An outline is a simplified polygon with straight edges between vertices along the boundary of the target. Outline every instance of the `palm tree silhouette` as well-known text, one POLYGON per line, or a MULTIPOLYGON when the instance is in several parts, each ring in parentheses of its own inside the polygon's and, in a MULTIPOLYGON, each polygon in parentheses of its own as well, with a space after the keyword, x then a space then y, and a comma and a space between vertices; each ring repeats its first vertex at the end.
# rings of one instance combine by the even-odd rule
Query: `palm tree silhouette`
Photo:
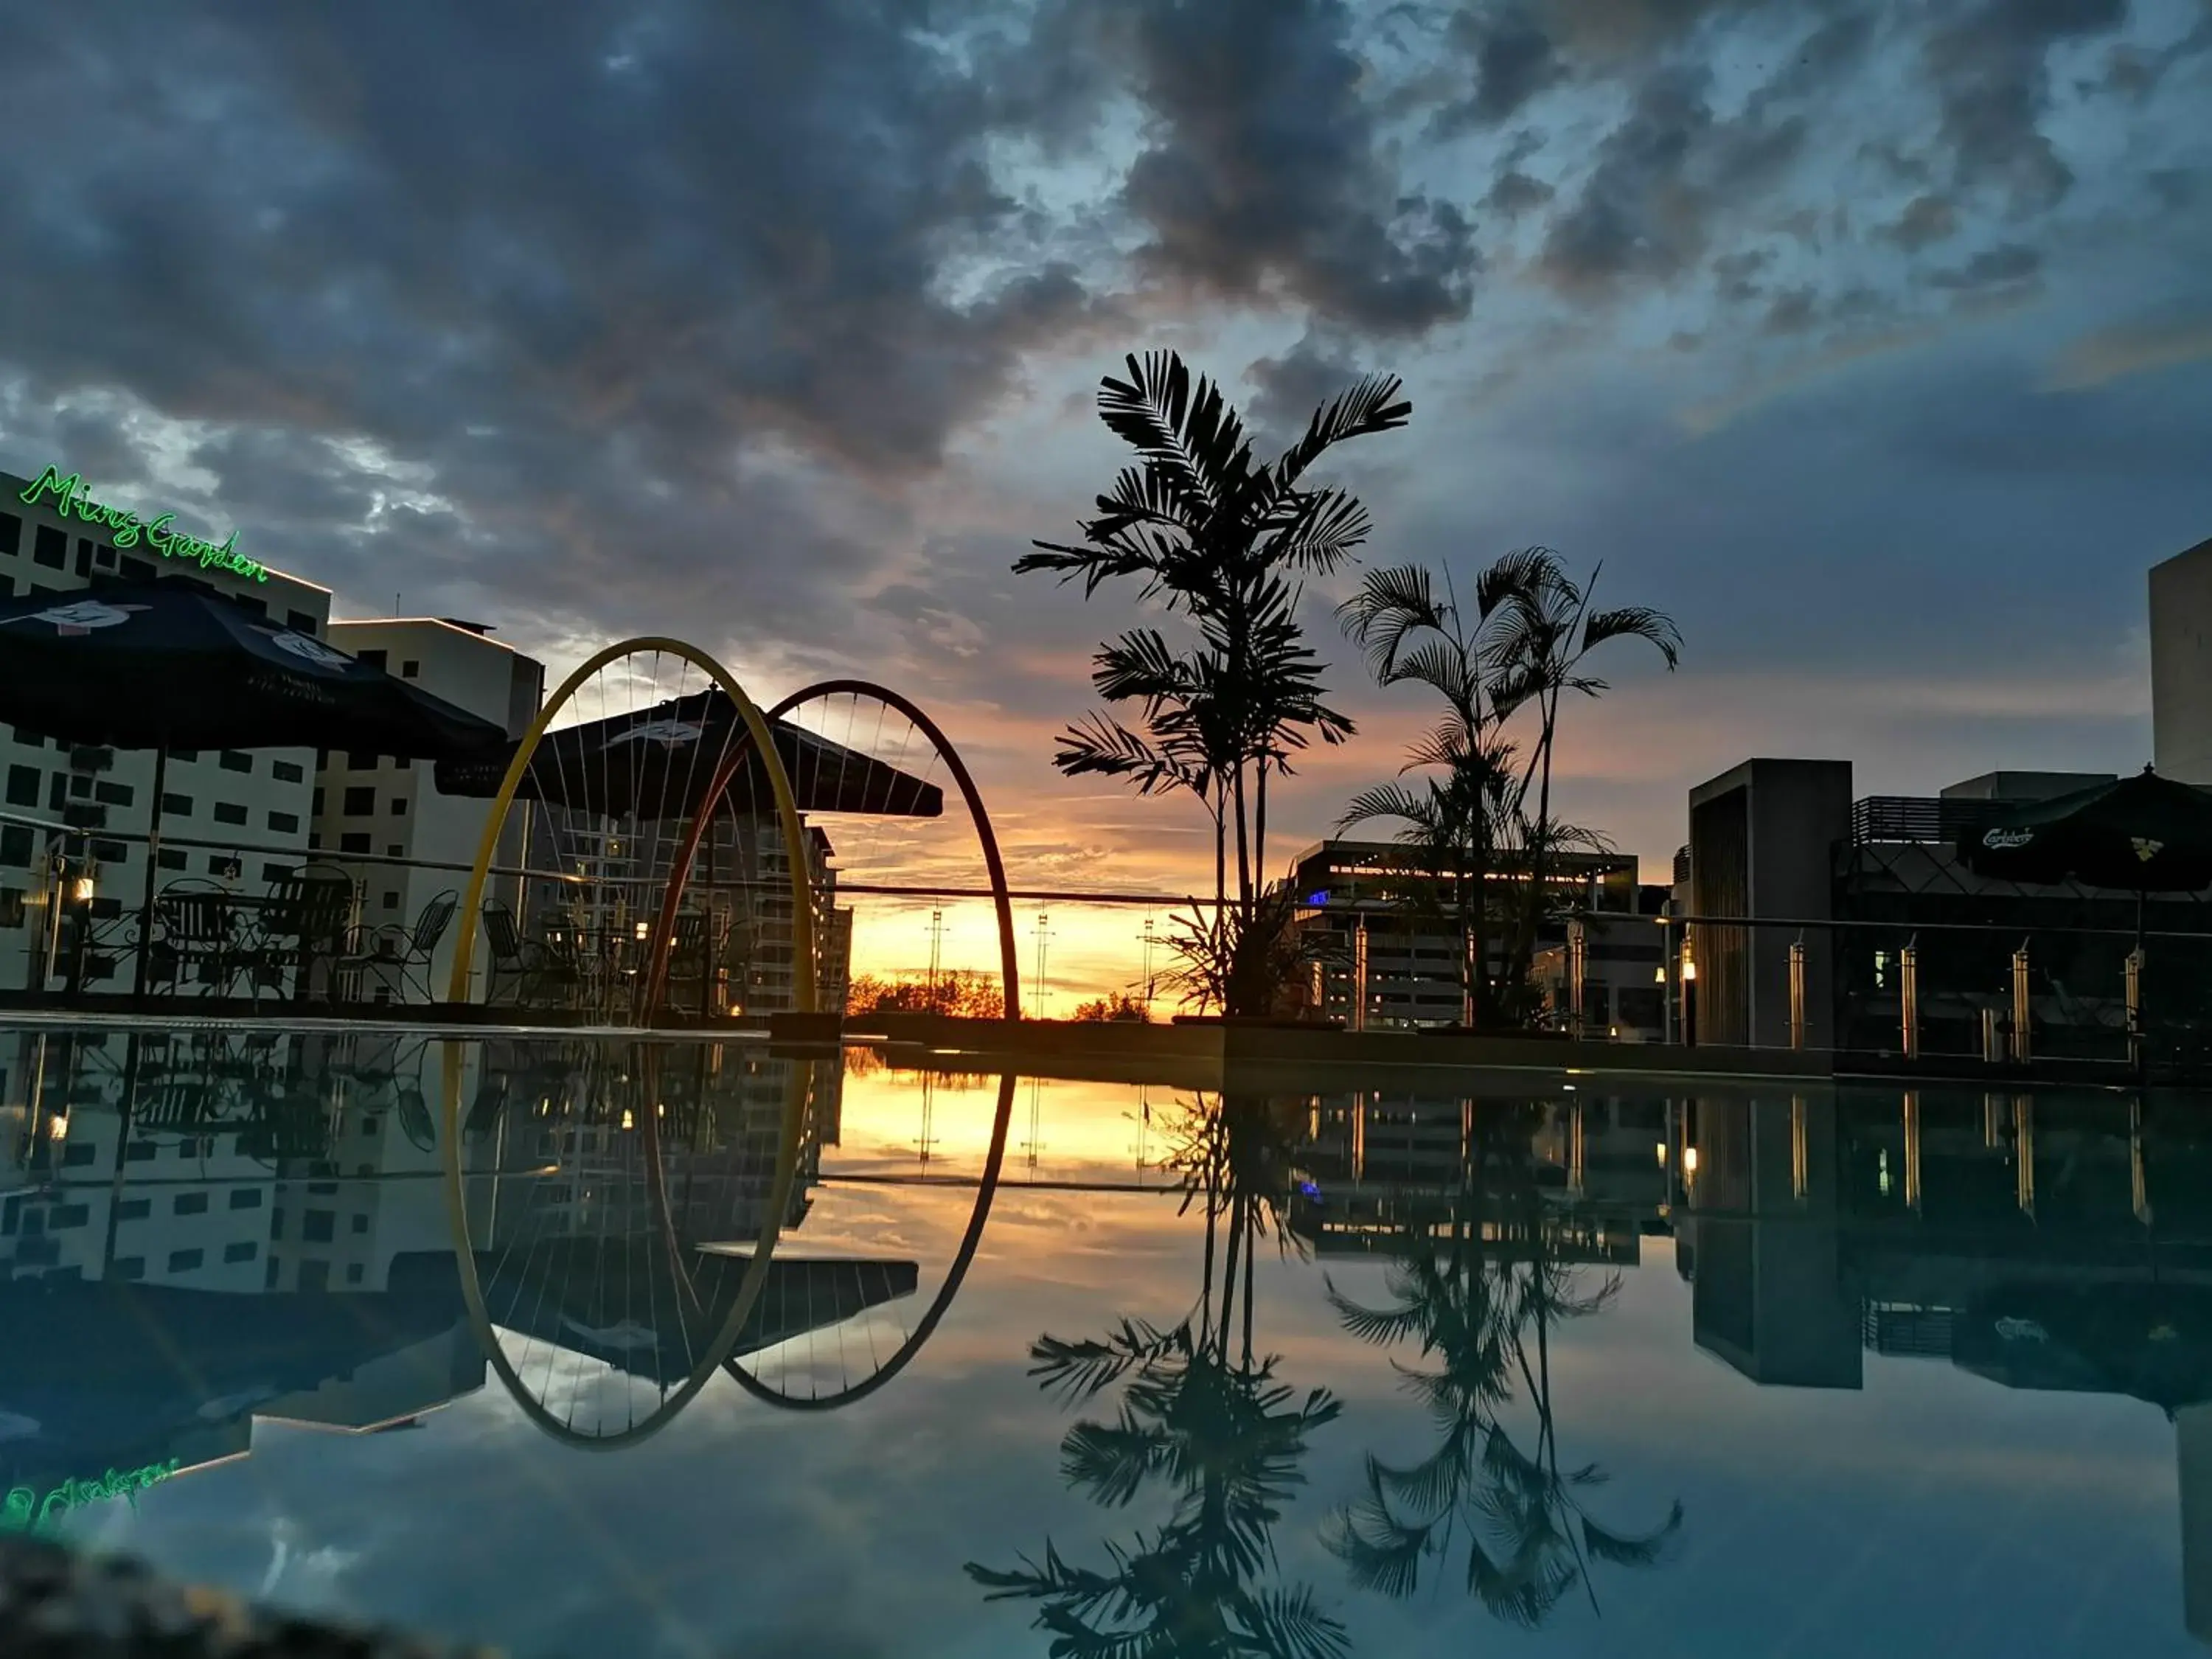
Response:
POLYGON ((1425 1565, 1465 1550, 1465 1583, 1494 1617, 1534 1629, 1578 1585, 1596 1609, 1593 1562, 1633 1567, 1656 1565, 1683 1522, 1679 1500, 1659 1527, 1640 1534, 1617 1531, 1590 1515, 1583 1496, 1607 1479, 1595 1463, 1563 1468, 1552 1393, 1550 1335, 1554 1324, 1598 1314, 1619 1290, 1616 1274, 1586 1292, 1575 1269, 1557 1260, 1528 1140, 1530 1112, 1490 1113, 1472 1140, 1442 1250, 1425 1224, 1407 1229, 1389 1276, 1390 1304, 1370 1308, 1328 1289, 1346 1330, 1382 1347, 1416 1342, 1426 1366, 1394 1365, 1443 1428, 1443 1438, 1430 1456, 1407 1468, 1366 1458, 1366 1494, 1334 1517, 1327 1541, 1360 1586, 1400 1598, 1413 1594, 1425 1565), (1516 1398, 1524 1398, 1534 1419, 1527 1442, 1506 1421, 1516 1398))
POLYGON ((1300 1393, 1276 1375, 1277 1358, 1253 1353, 1252 1249, 1276 1218, 1277 1176, 1291 1141, 1282 1113, 1263 1100, 1202 1103, 1188 1115, 1173 1157, 1185 1180, 1185 1210, 1202 1200, 1206 1208, 1205 1281, 1197 1307, 1167 1328, 1127 1318, 1105 1337, 1070 1340, 1043 1334, 1031 1346, 1031 1376, 1071 1407, 1121 1390, 1114 1415, 1078 1422, 1061 1440, 1062 1479, 1105 1508, 1123 1509, 1155 1486, 1171 1492, 1167 1520, 1125 1542, 1108 1541, 1103 1568, 1073 1563, 1048 1539, 1041 1555, 1006 1571, 969 1563, 965 1570, 992 1600, 1033 1600, 1054 1659, 1336 1659, 1349 1650, 1343 1626, 1322 1610, 1311 1587, 1260 1583, 1276 1565, 1271 1534, 1299 1486, 1310 1435, 1337 1418, 1341 1406, 1323 1389, 1300 1393))
POLYGON ((1304 435, 1272 462, 1259 461, 1241 417, 1209 379, 1194 375, 1174 351, 1127 357, 1128 379, 1103 378, 1098 399, 1101 419, 1138 453, 1138 465, 1122 469, 1073 545, 1040 541, 1013 568, 1081 581, 1086 598, 1110 580, 1131 579, 1196 628, 1196 648, 1179 654, 1158 629, 1138 629, 1101 647, 1094 659, 1094 686, 1108 703, 1139 710, 1142 731, 1103 712, 1086 716, 1063 732, 1054 762, 1062 771, 1127 777, 1142 793, 1185 789, 1206 806, 1215 835, 1215 927, 1234 942, 1244 936, 1266 885, 1268 786, 1312 740, 1334 744, 1352 733, 1352 721, 1322 702, 1322 665, 1296 617, 1304 575, 1329 574, 1353 557, 1372 528, 1364 507, 1341 489, 1309 487, 1304 476, 1337 443, 1403 427, 1411 415, 1395 376, 1370 376, 1315 412, 1304 435), (1232 843, 1237 931, 1226 934, 1232 843))

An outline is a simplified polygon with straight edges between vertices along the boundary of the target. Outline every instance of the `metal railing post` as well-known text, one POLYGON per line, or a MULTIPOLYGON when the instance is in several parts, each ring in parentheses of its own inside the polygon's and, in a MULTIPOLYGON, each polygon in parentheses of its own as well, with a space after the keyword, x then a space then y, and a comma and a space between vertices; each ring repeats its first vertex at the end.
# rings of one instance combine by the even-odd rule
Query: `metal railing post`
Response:
POLYGON ((1806 952, 1802 933, 1790 945, 1788 963, 1789 990, 1790 1042, 1792 1050, 1802 1050, 1806 1046, 1807 1034, 1806 976, 1806 952))
POLYGON ((1984 1006, 1979 1010, 1981 1024, 1982 1056, 1985 1063, 1994 1065, 2001 1063, 2004 1057, 2000 1016, 1997 1009, 1993 1006, 1984 1006))
POLYGON ((2139 945, 2124 960, 2124 999, 2128 1062, 2131 1067, 2142 1065, 2143 1034, 2142 996, 2142 975, 2145 956, 2139 945))
POLYGON ((1901 1052, 1906 1058, 1917 1058, 1920 1051, 1919 993, 1917 939, 1917 934, 1899 952, 1900 1030, 1901 1052))
POLYGON ((1904 1170, 1905 1198, 1908 1209, 1915 1212, 1920 1212, 1922 1202, 1922 1124, 1920 1096, 1918 1091, 1905 1091, 1903 1098, 1904 1170))
POLYGON ((2015 1063, 2026 1064, 2032 1058, 2029 943, 2025 939, 2012 956, 2012 982, 2011 1055, 2015 1063))
POLYGON ((1356 1033, 1367 1030, 1369 995, 1369 933, 1366 916, 1363 914, 1357 918, 1353 944, 1352 998, 1350 1027, 1356 1033))
POLYGON ((1577 916, 1569 920, 1567 945, 1568 963, 1568 990, 1571 1001, 1568 1024, 1569 1034, 1579 1040, 1583 1035, 1587 965, 1586 927, 1583 918, 1577 916))

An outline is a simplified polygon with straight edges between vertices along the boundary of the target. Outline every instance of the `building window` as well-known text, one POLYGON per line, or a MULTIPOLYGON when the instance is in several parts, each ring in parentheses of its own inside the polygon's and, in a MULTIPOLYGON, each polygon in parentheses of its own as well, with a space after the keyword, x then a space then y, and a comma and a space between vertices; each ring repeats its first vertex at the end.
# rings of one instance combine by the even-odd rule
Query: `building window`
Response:
POLYGON ((125 580, 137 582, 150 582, 155 579, 156 572, 152 563, 125 555, 119 561, 120 574, 125 580))
POLYGON ((255 1259, 258 1254, 258 1243, 249 1240, 230 1243, 224 1248, 223 1262, 229 1264, 248 1262, 255 1259))
POLYGON ((395 859, 402 858, 405 855, 403 844, 393 843, 386 845, 386 855, 395 859))
POLYGON ((27 896, 26 890, 10 885, 0 885, 0 928, 16 928, 26 926, 27 896))
POLYGON ((161 811, 165 817, 191 816, 195 807, 192 797, 172 792, 164 792, 161 800, 161 811))
POLYGON ((204 1254, 202 1249, 196 1248, 171 1252, 167 1259, 167 1271, 173 1273, 198 1269, 204 1264, 204 1254))
POLYGON ((173 1212, 178 1216, 206 1213, 209 1207, 209 1195, 204 1190, 176 1194, 173 1203, 173 1212))
POLYGON ((318 623, 315 617, 308 613, 295 611, 287 612, 287 626, 294 631, 310 635, 316 634, 318 623))
POLYGON ((330 1263, 325 1260, 303 1261, 301 1265, 298 1278, 298 1288, 303 1291, 314 1291, 327 1289, 330 1263))
POLYGON ((295 873, 291 866, 270 863, 262 866, 261 878, 264 883, 273 884, 285 880, 295 873))
POLYGON ((369 1230, 369 1218, 365 1214, 356 1213, 351 1218, 351 1231, 357 1236, 366 1234, 369 1230))
POLYGON ((392 797, 391 803, 391 813, 394 816, 405 816, 407 810, 407 799, 404 797, 392 797))
POLYGON ((73 1140, 66 1146, 64 1159, 64 1168, 91 1164, 97 1154, 97 1148, 87 1142, 73 1140))
POLYGON ((231 1189, 228 1200, 229 1206, 233 1211, 259 1208, 263 1201, 263 1189, 257 1187, 240 1187, 231 1189))
POLYGON ((145 1271, 145 1262, 143 1257, 116 1258, 110 1270, 110 1277, 118 1280, 128 1281, 143 1280, 145 1271))
POLYGON ((362 1283, 364 1279, 364 1268, 362 1264, 356 1263, 347 1266, 346 1280, 349 1285, 357 1285, 362 1283))
POLYGON ((76 545, 76 572, 80 577, 89 578, 93 570, 94 544, 89 538, 79 538, 76 545))
POLYGON ((403 661, 402 671, 402 678, 408 679, 415 679, 420 677, 420 664, 418 660, 407 659, 403 661))
POLYGON ((64 807, 69 798, 69 781, 66 774, 57 772, 52 775, 48 798, 48 809, 58 813, 64 807))
POLYGON ((15 868, 28 868, 33 848, 33 832, 27 826, 0 826, 0 866, 15 868))
POLYGON ((125 1158, 126 1162, 143 1162, 154 1160, 158 1149, 153 1142, 142 1140, 134 1142, 125 1149, 125 1158))
POLYGON ((300 828, 300 819, 297 814, 271 811, 267 817, 268 827, 271 831, 285 834, 296 833, 300 828))
POLYGON ((375 792, 373 787, 349 787, 343 793, 342 811, 345 816, 353 817, 373 815, 375 809, 375 792))
POLYGON ((5 792, 8 805, 34 808, 39 805, 41 775, 40 769, 32 766, 9 765, 5 792))
POLYGON ((280 781, 297 784, 305 781, 305 769, 298 763, 278 760, 272 762, 271 770, 274 777, 280 781))
POLYGON ((132 786, 102 781, 94 785, 94 799, 102 804, 126 807, 132 805, 136 792, 132 786))
POLYGON ((159 868, 182 871, 187 867, 187 857, 184 851, 164 848, 158 852, 157 860, 159 868))
POLYGON ((387 890, 381 895, 381 908, 386 910, 398 910, 400 903, 400 895, 396 891, 387 890))
POLYGON ((325 811, 325 790, 319 786, 313 790, 311 797, 311 815, 320 816, 325 811))
POLYGON ((242 803, 217 802, 213 807, 213 817, 217 823, 241 826, 247 823, 247 810, 242 803))
POLYGON ((20 745, 33 749, 42 748, 46 740, 43 735, 20 726, 12 727, 15 742, 20 745))
POLYGON ((0 514, 0 552, 11 556, 20 553, 21 520, 16 515, 0 514))
POLYGON ((58 569, 66 567, 68 538, 65 533, 52 526, 41 526, 36 528, 33 556, 35 563, 45 568, 58 569))
POLYGON ((102 544, 96 547, 94 553, 94 562, 96 568, 106 570, 113 568, 116 562, 116 552, 112 546, 102 544))
POLYGON ((242 773, 251 773, 252 767, 252 757, 244 751, 225 750, 219 753, 219 764, 224 769, 242 773))
POLYGON ((356 653, 357 659, 365 665, 382 670, 387 666, 387 650, 381 648, 368 648, 356 653))
POLYGON ((371 850, 371 837, 367 832, 356 832, 341 834, 339 851, 343 854, 368 854, 371 850))
POLYGON ((373 753, 366 754, 350 751, 347 757, 347 764, 349 769, 359 771, 374 771, 378 766, 378 757, 373 753))
POLYGON ((182 749, 171 750, 169 757, 172 763, 196 763, 199 757, 198 750, 182 749))
POLYGON ((335 1212, 311 1209, 303 1212, 301 1239, 307 1243, 330 1243, 334 1237, 335 1212))

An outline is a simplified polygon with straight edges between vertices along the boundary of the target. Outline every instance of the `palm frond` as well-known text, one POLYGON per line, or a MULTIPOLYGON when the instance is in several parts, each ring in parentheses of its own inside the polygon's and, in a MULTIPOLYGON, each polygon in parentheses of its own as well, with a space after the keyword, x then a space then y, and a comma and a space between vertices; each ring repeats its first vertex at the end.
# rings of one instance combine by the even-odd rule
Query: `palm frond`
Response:
POLYGON ((1653 1531, 1641 1534, 1625 1534, 1610 1532, 1586 1516, 1580 1517, 1583 1546, 1593 1558, 1614 1565, 1631 1567, 1649 1567, 1663 1559, 1667 1546, 1680 1529, 1685 1514, 1679 1499, 1672 1504, 1667 1521, 1653 1531))
POLYGON ((1322 453, 1338 443, 1407 425, 1412 412, 1412 404, 1400 397, 1403 383, 1396 375, 1377 374, 1363 379, 1313 414, 1305 434, 1279 457, 1272 469, 1272 482, 1278 491, 1289 490, 1322 453))
POLYGON ((1660 651, 1669 671, 1676 669, 1682 641, 1678 628, 1669 615, 1650 607, 1632 606, 1592 612, 1584 618, 1581 650, 1585 653, 1607 640, 1621 636, 1644 639, 1660 651))

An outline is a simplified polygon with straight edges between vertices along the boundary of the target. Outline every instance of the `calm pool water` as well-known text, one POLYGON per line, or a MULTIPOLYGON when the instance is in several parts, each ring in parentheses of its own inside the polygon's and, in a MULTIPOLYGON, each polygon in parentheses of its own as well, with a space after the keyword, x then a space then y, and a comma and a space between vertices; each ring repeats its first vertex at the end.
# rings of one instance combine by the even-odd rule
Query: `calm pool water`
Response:
POLYGON ((815 1064, 744 1046, 446 1044, 416 1038, 0 1033, 0 1482, 10 1519, 282 1604, 495 1643, 519 1655, 1465 1654, 2166 1656, 2212 1641, 2212 1126, 2190 1097, 1380 1075, 1270 1097, 815 1064))

